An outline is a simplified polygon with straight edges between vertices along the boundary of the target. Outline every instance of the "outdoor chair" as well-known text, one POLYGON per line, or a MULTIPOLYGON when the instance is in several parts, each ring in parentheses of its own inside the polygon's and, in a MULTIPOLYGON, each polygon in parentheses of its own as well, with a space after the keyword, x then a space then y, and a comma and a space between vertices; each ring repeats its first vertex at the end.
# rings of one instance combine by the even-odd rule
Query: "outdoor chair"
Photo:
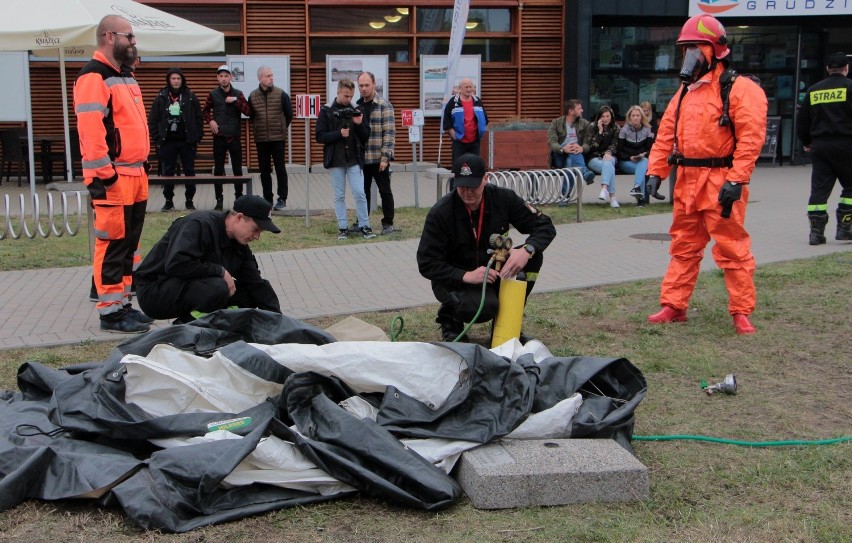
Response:
POLYGON ((24 140, 20 136, 19 132, 13 129, 0 131, 0 147, 2 147, 2 164, 0 164, 0 182, 5 172, 7 182, 10 181, 11 173, 14 165, 17 165, 18 181, 18 186, 21 187, 21 174, 23 173, 25 177, 29 178, 29 160, 23 144, 24 140))

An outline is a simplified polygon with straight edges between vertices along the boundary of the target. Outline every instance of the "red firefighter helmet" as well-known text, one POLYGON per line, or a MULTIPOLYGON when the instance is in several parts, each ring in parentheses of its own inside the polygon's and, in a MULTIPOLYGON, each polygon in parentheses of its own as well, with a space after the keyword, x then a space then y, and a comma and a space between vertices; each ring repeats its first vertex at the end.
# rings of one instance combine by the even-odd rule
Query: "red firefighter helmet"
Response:
POLYGON ((702 42, 710 44, 713 48, 715 59, 723 59, 731 52, 727 45, 726 32, 724 26, 715 18, 707 14, 694 15, 687 21, 682 28, 677 41, 678 44, 682 44, 702 42))

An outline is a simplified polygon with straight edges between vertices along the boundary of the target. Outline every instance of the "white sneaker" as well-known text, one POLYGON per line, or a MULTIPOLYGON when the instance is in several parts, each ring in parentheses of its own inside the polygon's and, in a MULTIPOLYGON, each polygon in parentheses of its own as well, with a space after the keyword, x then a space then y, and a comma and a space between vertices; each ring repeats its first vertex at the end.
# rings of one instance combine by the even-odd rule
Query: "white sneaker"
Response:
POLYGON ((615 196, 616 195, 612 195, 610 203, 611 208, 619 208, 620 206, 615 196))
POLYGON ((606 202, 609 198, 609 194, 608 191, 606 187, 602 188, 602 189, 598 198, 598 200, 606 202))

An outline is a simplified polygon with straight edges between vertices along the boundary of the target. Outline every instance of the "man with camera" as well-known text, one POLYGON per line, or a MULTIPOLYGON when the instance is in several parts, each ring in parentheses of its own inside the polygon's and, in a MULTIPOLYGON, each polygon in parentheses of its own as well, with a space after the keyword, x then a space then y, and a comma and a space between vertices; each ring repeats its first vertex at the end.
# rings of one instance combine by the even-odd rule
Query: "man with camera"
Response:
MULTIPOLYGON (((166 76, 166 86, 159 92, 152 105, 149 115, 149 131, 157 149, 163 177, 175 177, 178 158, 180 158, 183 174, 188 177, 195 177, 195 161, 198 143, 203 135, 203 118, 200 104, 196 96, 187 86, 185 76, 180 68, 174 67, 168 70, 166 76)), ((174 184, 166 184, 163 188, 165 203, 160 211, 169 211, 175 209, 173 201, 174 193, 174 184)), ((197 187, 192 183, 185 183, 185 206, 188 211, 195 210, 193 200, 197 187)))
POLYGON ((319 114, 315 131, 315 140, 324 145, 323 154, 323 165, 330 174, 334 192, 334 201, 339 233, 338 240, 345 241, 348 237, 348 223, 345 199, 345 188, 347 178, 354 199, 358 228, 365 239, 376 238, 370 226, 362 169, 364 162, 363 146, 369 137, 369 130, 363 122, 362 112, 354 108, 351 103, 354 94, 355 84, 351 79, 340 79, 338 83, 337 96, 331 104, 322 107, 319 114))

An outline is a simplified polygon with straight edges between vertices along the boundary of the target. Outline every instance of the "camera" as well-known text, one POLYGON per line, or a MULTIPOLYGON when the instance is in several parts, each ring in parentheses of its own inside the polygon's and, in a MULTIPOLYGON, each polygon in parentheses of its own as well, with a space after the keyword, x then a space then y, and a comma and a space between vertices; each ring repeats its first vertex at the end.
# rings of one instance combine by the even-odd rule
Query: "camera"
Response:
POLYGON ((333 110, 333 115, 337 118, 343 120, 350 120, 354 117, 362 116, 362 112, 352 107, 346 108, 339 108, 333 110))

